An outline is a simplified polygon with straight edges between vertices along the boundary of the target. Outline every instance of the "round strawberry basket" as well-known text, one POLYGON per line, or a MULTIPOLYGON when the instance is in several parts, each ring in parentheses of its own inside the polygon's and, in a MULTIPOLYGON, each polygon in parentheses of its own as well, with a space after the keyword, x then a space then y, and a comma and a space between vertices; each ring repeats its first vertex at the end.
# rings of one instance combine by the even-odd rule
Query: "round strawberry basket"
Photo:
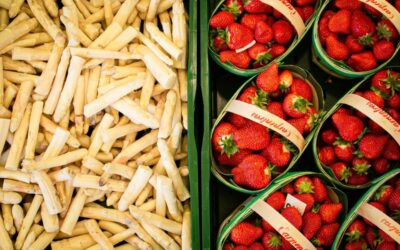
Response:
POLYGON ((221 250, 226 242, 228 242, 230 234, 234 227, 248 218, 255 213, 253 208, 255 204, 260 201, 263 201, 267 198, 273 193, 279 190, 286 185, 292 182, 296 179, 303 176, 318 177, 325 182, 326 186, 329 190, 328 195, 335 203, 339 202, 343 204, 343 208, 340 214, 338 219, 338 223, 342 223, 346 217, 348 206, 348 202, 346 194, 340 190, 335 188, 336 187, 329 186, 330 183, 328 179, 319 173, 303 171, 304 172, 291 172, 279 178, 275 179, 271 185, 261 193, 254 197, 250 197, 234 210, 223 222, 220 226, 218 234, 217 247, 218 250, 221 250))
POLYGON ((373 184, 358 201, 354 207, 350 210, 347 216, 338 231, 335 239, 332 246, 332 249, 344 249, 344 245, 342 245, 344 242, 344 238, 349 227, 354 221, 356 219, 360 217, 359 212, 360 207, 364 205, 365 202, 369 202, 373 197, 377 191, 391 179, 396 176, 400 175, 400 169, 395 169, 373 181, 373 184))
MULTIPOLYGON (((282 65, 278 68, 284 70, 286 69, 292 72, 293 76, 302 79, 309 84, 313 92, 313 101, 312 99, 313 106, 318 113, 323 112, 324 102, 324 96, 322 88, 309 72, 294 65, 282 65)), ((240 186, 234 182, 229 167, 219 165, 214 157, 213 152, 210 152, 211 156, 211 171, 218 180, 231 189, 244 193, 251 194, 257 194, 268 188, 268 185, 264 188, 255 190, 250 189, 240 186)), ((231 98, 217 118, 214 123, 211 133, 212 136, 219 123, 230 113, 228 110, 232 102, 234 102, 240 94, 246 87, 251 85, 255 81, 257 76, 254 76, 244 83, 231 98)), ((286 167, 284 171, 280 173, 276 178, 280 176, 284 176, 296 163, 312 139, 315 131, 314 128, 304 139, 304 146, 302 150, 297 150, 297 154, 293 155, 289 163, 286 167)), ((315 122, 319 123, 319 120, 315 122)))
MULTIPOLYGON (((233 74, 243 76, 253 76, 261 72, 268 67, 269 63, 261 67, 252 69, 242 69, 228 62, 223 63, 220 59, 219 54, 214 51, 209 41, 209 53, 214 61, 223 68, 233 74)), ((273 61, 280 62, 284 61, 284 60, 293 50, 305 36, 312 25, 321 6, 323 1, 317 0, 317 1, 314 7, 314 12, 308 19, 305 23, 305 28, 303 32, 300 36, 294 34, 294 38, 292 40, 287 46, 286 51, 281 55, 274 59, 273 61)), ((212 13, 209 17, 213 17, 222 7, 226 0, 221 0, 212 13)), ((209 33, 210 35, 210 25, 208 25, 209 33)))
POLYGON ((329 56, 323 47, 320 40, 318 31, 319 23, 321 17, 324 12, 330 5, 334 1, 328 0, 323 3, 316 16, 314 24, 312 31, 312 39, 313 47, 312 45, 313 62, 317 65, 323 70, 329 74, 339 78, 345 79, 356 78, 362 78, 366 76, 374 73, 380 70, 386 66, 396 55, 400 49, 400 39, 395 46, 395 50, 392 56, 387 60, 379 64, 373 69, 366 71, 357 71, 353 70, 350 66, 346 65, 344 62, 333 59, 329 56))
MULTIPOLYGON (((314 156, 314 160, 317 166, 322 173, 332 182, 336 185, 342 188, 351 189, 362 189, 367 188, 374 184, 376 179, 380 179, 381 176, 379 176, 375 179, 369 181, 363 184, 357 185, 350 185, 338 180, 331 168, 326 165, 322 163, 319 157, 319 150, 320 136, 325 126, 324 126, 335 112, 341 108, 344 105, 349 106, 345 103, 352 99, 357 98, 357 95, 354 94, 361 88, 366 86, 373 75, 369 75, 362 80, 351 89, 341 98, 338 101, 330 110, 326 112, 324 116, 315 130, 314 136, 312 144, 312 149, 314 156)), ((399 161, 393 161, 389 164, 391 169, 397 168, 399 165, 399 161)), ((391 70, 398 72, 400 69, 400 67, 394 66, 396 67, 388 67, 384 69, 391 70)), ((366 106, 365 103, 360 106, 366 106)), ((365 127, 366 130, 369 127, 365 127)))

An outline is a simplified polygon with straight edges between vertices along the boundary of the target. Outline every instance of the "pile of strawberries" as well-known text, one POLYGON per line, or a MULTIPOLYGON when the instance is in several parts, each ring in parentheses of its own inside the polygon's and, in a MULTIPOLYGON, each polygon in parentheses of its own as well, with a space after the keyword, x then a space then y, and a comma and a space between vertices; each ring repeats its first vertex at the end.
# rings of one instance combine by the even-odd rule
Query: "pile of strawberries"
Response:
MULTIPOLYGON (((318 32, 321 44, 323 45, 328 55, 333 59, 338 61, 342 61, 356 71, 367 71, 376 68, 378 64, 387 60, 392 57, 399 40, 399 35, 394 25, 388 20, 377 10, 358 0, 333 0, 330 8, 322 14, 318 24, 318 32)), ((396 6, 400 11, 400 0, 396 0, 396 6)))
MULTIPOLYGON (((324 126, 319 136, 318 145, 318 151, 319 160, 333 171, 337 179, 344 183, 351 185, 361 185, 366 183, 387 172, 395 162, 400 160, 400 148, 396 141, 384 130, 380 126, 370 119, 364 114, 347 106, 342 106, 331 116, 324 126)), ((387 70, 382 70, 375 74, 371 79, 369 85, 367 83, 354 93, 365 98, 387 112, 395 121, 400 122, 400 76, 398 72, 387 70)))
MULTIPOLYGON (((327 188, 321 179, 311 176, 303 176, 298 178, 293 182, 286 185, 279 191, 272 193, 265 201, 276 210, 288 221, 296 228, 319 249, 331 246, 338 230, 340 226, 339 218, 343 208, 343 204, 334 202, 328 195, 327 188), (286 194, 290 194, 307 205, 302 215, 299 210, 293 206, 286 206, 286 194)), ((276 231, 268 222, 264 220, 260 223, 261 218, 257 216, 238 224, 230 233, 230 241, 223 246, 223 250, 273 250, 290 250, 295 249, 288 241, 279 234, 276 231)))
MULTIPOLYGON (((269 130, 264 126, 247 119, 239 115, 230 113, 226 117, 225 121, 220 122, 215 129, 212 138, 212 147, 215 158, 218 164, 233 167, 231 171, 235 183, 241 186, 254 190, 264 188, 270 183, 271 179, 284 171, 286 167, 290 162, 293 154, 296 150, 293 144, 275 132, 269 130)), ((258 75, 256 82, 256 86, 249 86, 239 95, 238 100, 255 105, 285 120, 294 126, 300 133, 304 135, 310 132, 318 118, 317 112, 312 106, 312 99, 313 93, 309 84, 302 79, 294 77, 292 73, 288 70, 279 71, 277 64, 273 62, 268 68, 258 75)))
MULTIPOLYGON (((210 47, 217 53, 219 53, 220 59, 223 63, 229 62, 239 68, 245 69, 250 68, 257 68, 266 64, 275 58, 283 54, 293 39, 295 31, 293 27, 278 10, 274 9, 270 6, 263 3, 259 0, 227 0, 222 8, 210 19, 210 47), (236 50, 244 48, 255 40, 257 42, 251 47, 237 54, 236 50)), ((292 3, 305 22, 313 14, 315 4, 318 0, 293 0, 292 3)))
MULTIPOLYGON (((365 249, 388 250, 395 250, 399 249, 399 244, 391 237, 368 220, 361 217, 359 217, 351 223, 346 232, 346 239, 343 243, 345 250, 358 250, 365 249)), ((400 224, 400 183, 397 177, 395 177, 380 187, 374 195, 371 201, 367 202, 371 205, 375 207, 391 217, 400 224)))

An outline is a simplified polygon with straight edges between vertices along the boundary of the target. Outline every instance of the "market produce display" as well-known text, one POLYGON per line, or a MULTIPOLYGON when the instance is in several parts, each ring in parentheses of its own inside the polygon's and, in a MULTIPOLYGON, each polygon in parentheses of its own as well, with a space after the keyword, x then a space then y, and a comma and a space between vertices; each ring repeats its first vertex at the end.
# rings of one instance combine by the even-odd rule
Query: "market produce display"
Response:
POLYGON ((52 0, 0 1, 0 135, 0 205, 0 249, 91 249, 192 249, 191 213, 189 188, 188 135, 188 81, 187 76, 188 22, 183 0, 142 1, 134 0, 117 1, 109 0, 62 0, 58 4, 52 0))

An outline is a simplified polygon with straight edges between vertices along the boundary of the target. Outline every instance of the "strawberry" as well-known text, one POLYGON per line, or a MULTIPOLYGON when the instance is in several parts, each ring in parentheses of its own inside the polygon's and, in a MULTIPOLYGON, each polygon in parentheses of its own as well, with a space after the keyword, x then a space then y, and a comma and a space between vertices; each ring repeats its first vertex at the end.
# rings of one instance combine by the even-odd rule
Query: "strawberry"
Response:
POLYGON ((272 27, 275 42, 279 44, 286 44, 292 40, 293 34, 293 29, 292 25, 288 22, 284 20, 279 20, 273 24, 272 27))
POLYGON ((376 250, 396 250, 397 248, 396 243, 394 242, 390 242, 384 241, 382 242, 377 245, 376 250))
POLYGON ((351 20, 351 29, 352 35, 356 38, 360 38, 364 36, 370 36, 374 33, 376 28, 374 23, 372 19, 368 17, 365 13, 360 10, 356 10, 352 13, 351 20))
POLYGON ((282 237, 282 250, 296 250, 289 241, 282 237))
POLYGON ((293 196, 299 200, 306 204, 305 212, 309 212, 312 208, 314 206, 315 200, 312 194, 308 193, 304 193, 300 194, 294 194, 293 196))
POLYGON ((311 102, 312 100, 313 93, 311 88, 309 84, 305 81, 299 78, 294 78, 291 86, 290 87, 289 93, 295 94, 298 95, 311 102))
POLYGON ((230 238, 232 242, 238 245, 242 245, 247 246, 251 245, 252 243, 262 236, 263 232, 261 228, 257 227, 250 223, 246 222, 241 222, 233 228, 230 234, 230 238))
POLYGON ((269 133, 267 128, 262 125, 255 123, 250 123, 244 127, 240 128, 234 132, 233 140, 236 145, 239 149, 244 149, 255 150, 255 151, 264 149, 269 145, 270 139, 269 133))
POLYGON ((314 14, 314 10, 315 11, 313 6, 305 6, 305 8, 304 6, 302 10, 303 16, 303 21, 305 22, 314 14))
POLYGON ((282 210, 281 215, 287 220, 296 228, 299 230, 301 229, 303 222, 302 216, 301 215, 299 211, 294 207, 287 207, 282 210))
POLYGON ((245 246, 241 245, 237 246, 236 246, 231 250, 247 250, 249 249, 245 246))
POLYGON ((217 162, 222 165, 232 166, 232 167, 236 166, 247 156, 251 154, 251 151, 249 150, 241 150, 237 152, 229 157, 226 153, 218 154, 217 158, 217 162))
POLYGON ((395 242, 395 240, 390 236, 383 231, 384 230, 379 229, 378 232, 379 235, 382 240, 386 242, 395 242))
POLYGON ((343 208, 343 205, 340 203, 326 203, 321 205, 319 209, 319 213, 321 217, 322 222, 327 224, 330 223, 336 222, 343 208))
POLYGON ((396 188, 392 193, 389 200, 388 205, 389 209, 393 211, 396 210, 400 210, 400 189, 398 188, 396 188))
POLYGON ((352 11, 354 11, 360 9, 362 5, 360 1, 358 0, 335 0, 334 4, 337 8, 342 9, 346 9, 352 11))
POLYGON ((389 97, 387 100, 387 102, 388 106, 397 110, 400 110, 400 94, 394 94, 394 95, 389 97))
POLYGON ((376 159, 383 153, 385 144, 388 140, 389 139, 387 135, 380 135, 366 134, 360 141, 359 145, 359 149, 366 159, 376 159))
POLYGON ((330 36, 334 36, 332 37, 337 38, 337 34, 330 31, 328 25, 329 25, 329 21, 335 14, 335 12, 328 10, 322 16, 318 24, 318 33, 321 44, 324 45, 326 44, 326 39, 330 36))
POLYGON ((260 21, 256 23, 254 31, 255 35, 254 33, 255 40, 259 43, 265 44, 269 42, 273 39, 274 36, 272 28, 265 22, 264 21, 260 21))
POLYGON ((286 118, 286 116, 283 110, 282 104, 279 102, 270 102, 267 107, 266 110, 271 113, 285 120, 286 118))
POLYGON ((386 108, 388 109, 386 110, 389 115, 398 123, 400 123, 400 113, 394 109, 390 108, 386 108))
POLYGON ((273 232, 269 231, 271 232, 266 232, 262 238, 262 242, 265 250, 280 250, 282 245, 281 238, 277 233, 273 232))
POLYGON ((254 60, 262 65, 264 65, 271 61, 272 57, 270 53, 268 52, 268 48, 262 44, 258 43, 256 43, 256 44, 249 48, 248 51, 250 57, 254 60))
POLYGON ((297 178, 294 183, 294 188, 296 193, 300 194, 313 193, 313 189, 314 189, 313 183, 310 177, 306 176, 302 176, 302 177, 297 178))
POLYGON ((319 214, 312 212, 308 212, 304 214, 303 219, 303 223, 302 232, 307 239, 311 240, 318 231, 322 225, 321 217, 319 214))
POLYGON ((263 90, 270 93, 276 91, 279 87, 279 79, 278 66, 274 61, 270 66, 258 75, 256 81, 257 86, 263 90))
POLYGON ((368 51, 364 51, 356 54, 351 55, 347 62, 350 67, 356 71, 365 71, 370 70, 376 67, 377 63, 375 58, 372 52, 368 51))
POLYGON ((234 154, 238 151, 236 146, 232 144, 233 134, 233 133, 238 129, 231 124, 226 122, 221 122, 215 129, 213 134, 212 137, 212 141, 213 149, 214 151, 227 154, 229 156, 234 154))
POLYGON ((357 219, 353 221, 348 228, 346 234, 348 238, 347 237, 347 241, 353 242, 351 241, 356 241, 364 237, 366 233, 366 227, 363 221, 359 219, 357 219))
POLYGON ((291 117, 296 118, 300 118, 304 116, 307 112, 308 107, 310 106, 310 102, 308 101, 304 98, 298 95, 294 94, 289 94, 284 98, 283 105, 283 109, 286 113, 288 115, 291 117))
POLYGON ((249 67, 251 59, 248 54, 247 51, 239 52, 241 53, 236 53, 235 51, 227 50, 228 51, 224 51, 220 52, 220 59, 222 63, 230 62, 230 63, 239 68, 245 69, 249 67))
POLYGON ((263 109, 265 109, 266 106, 268 102, 268 93, 265 92, 259 89, 254 86, 250 86, 243 90, 238 99, 239 100, 247 103, 252 104, 259 107, 263 109))
POLYGON ((346 164, 341 162, 337 162, 329 166, 331 168, 335 175, 337 179, 346 183, 347 183, 350 176, 352 175, 349 169, 346 165, 346 164))
POLYGON ((260 189, 265 187, 269 184, 271 180, 271 176, 269 168, 267 166, 267 161, 264 157, 257 155, 252 154, 244 158, 240 164, 236 167, 232 169, 233 179, 236 184, 241 185, 247 187, 251 189, 260 189))
POLYGON ((227 41, 228 47, 232 50, 234 50, 239 49, 244 47, 250 43, 254 40, 254 34, 252 30, 246 26, 241 24, 235 23, 233 23, 227 26, 227 41))
POLYGON ((319 115, 315 109, 316 108, 310 107, 309 107, 306 114, 302 119, 306 120, 305 121, 304 132, 307 133, 311 132, 311 130, 315 127, 319 120, 319 115))
POLYGON ((265 232, 272 231, 276 232, 275 231, 275 230, 267 221, 263 219, 261 225, 265 232))
POLYGON ((340 42, 338 39, 333 36, 328 36, 326 39, 326 51, 329 56, 334 59, 339 61, 347 59, 347 58, 349 55, 349 50, 344 43, 340 42))
POLYGON ((241 18, 240 22, 243 26, 244 25, 253 30, 255 29, 257 23, 261 21, 267 21, 267 15, 263 14, 246 14, 241 18))
POLYGON ((312 5, 316 3, 316 0, 295 0, 296 7, 297 6, 301 6, 312 5))
POLYGON ((385 158, 381 158, 373 161, 372 165, 372 169, 373 169, 375 173, 379 174, 383 174, 387 172, 388 172, 389 168, 389 162, 385 158))
POLYGON ((210 20, 210 26, 213 28, 217 28, 224 29, 229 25, 235 22, 235 20, 234 16, 231 12, 227 11, 218 11, 210 20))
POLYGON ((392 57, 393 53, 394 55, 395 48, 392 42, 384 40, 381 40, 376 43, 374 43, 373 50, 374 55, 377 60, 380 61, 385 61, 392 57))
POLYGON ((369 249, 367 243, 364 239, 359 239, 359 240, 348 242, 345 245, 345 246, 344 250, 364 250, 369 249))
POLYGON ((272 44, 269 52, 272 56, 274 58, 275 58, 281 55, 286 52, 286 47, 282 45, 278 44, 272 44))
POLYGON ((350 53, 356 53, 360 52, 364 49, 364 45, 361 44, 358 40, 359 39, 354 38, 354 37, 350 35, 346 37, 345 44, 349 50, 350 53))
POLYGON ((332 117, 332 119, 333 123, 338 130, 340 136, 346 141, 353 142, 357 140, 358 138, 362 133, 364 129, 364 125, 362 121, 362 120, 357 117, 354 116, 336 112, 332 117))
POLYGON ((238 16, 242 14, 243 10, 243 4, 241 0, 226 0, 224 5, 222 9, 231 12, 234 16, 238 16))
POLYGON ((328 166, 336 161, 335 157, 335 153, 334 149, 330 146, 325 146, 320 149, 318 155, 320 161, 324 164, 328 166))
POLYGON ((222 250, 233 250, 234 249, 234 245, 231 243, 226 243, 228 242, 224 243, 223 248, 222 246, 222 250))
POLYGON ((317 233, 315 237, 312 241, 315 245, 320 246, 326 247, 331 246, 338 230, 340 226, 338 223, 333 223, 331 224, 327 224, 322 226, 317 233))
POLYGON ((373 201, 374 200, 383 204, 388 204, 390 198, 394 190, 394 189, 392 186, 388 185, 383 185, 377 190, 373 197, 373 201))
POLYGON ((380 135, 385 133, 385 130, 372 120, 368 120, 368 127, 371 132, 371 133, 375 134, 379 134, 380 135))
POLYGON ((251 122, 250 120, 239 115, 233 113, 229 113, 231 114, 228 114, 227 121, 228 121, 235 126, 239 128, 246 126, 247 124, 251 122))
POLYGON ((252 13, 271 13, 272 11, 272 7, 269 7, 271 6, 265 4, 259 0, 245 0, 244 3, 244 8, 247 12, 252 13))
POLYGON ((334 149, 335 155, 340 161, 344 161, 347 162, 351 161, 353 157, 354 147, 352 144, 352 143, 345 141, 342 139, 338 138, 333 144, 334 145, 334 149))
POLYGON ((288 70, 284 70, 280 73, 279 78, 279 89, 284 92, 286 92, 292 85, 294 79, 293 78, 293 74, 288 70))
POLYGON ((371 80, 371 86, 378 88, 381 92, 383 92, 387 94, 391 94, 392 96, 395 94, 395 90, 400 90, 400 78, 398 73, 390 70, 381 70, 374 75, 371 80))
POLYGON ((301 134, 303 134, 305 133, 306 121, 305 116, 300 118, 295 118, 287 120, 287 122, 297 129, 301 134))
POLYGON ((383 157, 388 160, 399 161, 400 159, 400 148, 396 141, 393 139, 388 139, 390 140, 386 143, 385 148, 383 153, 383 157))
POLYGON ((315 177, 311 180, 313 180, 314 189, 312 190, 314 191, 313 195, 315 199, 315 201, 319 203, 324 201, 328 199, 328 193, 327 189, 325 185, 320 178, 316 177, 315 177))
POLYGON ((279 211, 284 207, 286 199, 285 195, 282 192, 278 191, 270 195, 266 200, 267 203, 276 210, 279 211))
POLYGON ((254 242, 249 248, 249 250, 264 250, 264 248, 262 244, 258 242, 254 242))
POLYGON ((362 185, 368 182, 368 176, 364 174, 358 174, 352 169, 350 169, 351 175, 348 180, 348 184, 351 185, 362 185))
POLYGON ((364 175, 368 174, 368 171, 371 166, 370 162, 367 159, 363 158, 354 158, 352 161, 352 169, 358 174, 364 174, 364 175))
POLYGON ((228 47, 225 40, 223 36, 224 33, 223 32, 219 32, 215 37, 211 38, 211 47, 212 47, 214 51, 223 51, 228 49, 228 47))
POLYGON ((327 130, 322 131, 321 136, 322 141, 327 144, 330 145, 332 145, 336 140, 336 138, 338 135, 335 130, 331 129, 327 129, 327 130))
POLYGON ((369 245, 373 248, 376 246, 377 240, 378 235, 377 228, 371 227, 367 227, 366 235, 365 238, 369 245))
POLYGON ((378 106, 378 107, 383 108, 385 105, 385 101, 377 92, 370 90, 368 90, 364 92, 362 96, 366 99, 378 106))
POLYGON ((385 39, 388 41, 390 41, 395 42, 399 37, 399 35, 397 30, 395 27, 389 20, 385 19, 382 19, 378 22, 377 27, 376 27, 379 39, 385 39))
POLYGON ((352 31, 350 30, 351 18, 351 11, 345 9, 341 10, 340 10, 329 20, 328 27, 331 32, 344 34, 348 34, 352 31))
POLYGON ((284 140, 277 137, 272 139, 270 143, 261 153, 261 155, 265 156, 269 161, 269 162, 278 167, 283 167, 290 163, 291 155, 291 148, 288 143, 284 140))

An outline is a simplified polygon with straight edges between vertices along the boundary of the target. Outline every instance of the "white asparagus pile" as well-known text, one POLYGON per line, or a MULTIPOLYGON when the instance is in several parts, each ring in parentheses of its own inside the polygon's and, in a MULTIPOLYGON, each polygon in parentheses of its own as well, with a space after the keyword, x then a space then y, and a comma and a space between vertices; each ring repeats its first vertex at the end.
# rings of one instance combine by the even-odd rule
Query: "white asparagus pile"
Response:
POLYGON ((57 5, 56 0, 0 0, 0 239, 0 249, 106 249, 191 249, 190 198, 188 185, 187 88, 187 16, 182 0, 61 0, 61 5, 57 5))

